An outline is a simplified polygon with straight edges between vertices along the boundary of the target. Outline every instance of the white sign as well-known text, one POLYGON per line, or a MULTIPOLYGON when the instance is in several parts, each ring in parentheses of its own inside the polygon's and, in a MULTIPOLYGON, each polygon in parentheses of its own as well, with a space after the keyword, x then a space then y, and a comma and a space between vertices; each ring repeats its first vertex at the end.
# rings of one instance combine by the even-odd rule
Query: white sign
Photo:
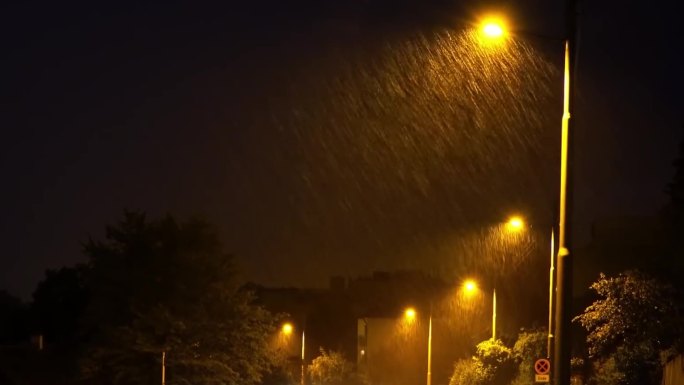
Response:
POLYGON ((535 382, 540 383, 548 383, 550 380, 550 376, 547 374, 535 374, 535 382))

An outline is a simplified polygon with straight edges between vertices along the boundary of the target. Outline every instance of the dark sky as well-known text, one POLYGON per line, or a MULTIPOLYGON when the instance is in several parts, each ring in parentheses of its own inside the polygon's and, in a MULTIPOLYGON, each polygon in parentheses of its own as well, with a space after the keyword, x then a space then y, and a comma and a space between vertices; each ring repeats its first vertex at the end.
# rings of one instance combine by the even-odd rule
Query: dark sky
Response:
MULTIPOLYGON (((79 244, 89 236, 101 237, 104 225, 117 220, 124 208, 148 210, 151 214, 201 215, 218 225, 228 250, 236 253, 246 278, 269 284, 322 285, 332 273, 355 275, 378 269, 424 267, 437 270, 450 263, 453 237, 513 211, 523 212, 541 229, 549 222, 556 197, 561 45, 552 41, 525 42, 526 54, 505 65, 513 76, 474 74, 457 42, 460 31, 485 7, 479 2, 354 0, 340 1, 263 1, 254 3, 144 2, 106 4, 43 1, 3 5, 2 116, 0 215, 0 287, 27 298, 45 270, 84 261, 79 244), (496 97, 483 98, 482 89, 493 91, 496 97)), ((663 191, 671 176, 677 143, 684 138, 681 8, 676 2, 609 1, 587 2, 582 8, 577 108, 576 239, 586 243, 591 221, 605 217, 652 214, 667 201, 663 191)), ((529 0, 507 6, 511 26, 544 35, 562 36, 562 3, 548 0, 529 0)))

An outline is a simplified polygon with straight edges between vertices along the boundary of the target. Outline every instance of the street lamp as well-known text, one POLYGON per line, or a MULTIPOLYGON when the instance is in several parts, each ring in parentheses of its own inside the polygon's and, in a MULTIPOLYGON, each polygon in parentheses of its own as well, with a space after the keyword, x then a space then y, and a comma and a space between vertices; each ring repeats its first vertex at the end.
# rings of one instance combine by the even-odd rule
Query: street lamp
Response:
MULTIPOLYGON (((433 332, 432 319, 433 307, 431 301, 430 306, 430 310, 428 320, 428 332, 427 355, 427 362, 426 385, 431 385, 432 374, 431 370, 432 358, 432 336, 433 332)), ((477 281, 470 279, 463 282, 461 290, 466 296, 473 296, 479 292, 477 281)), ((417 315, 416 311, 413 307, 409 307, 404 310, 404 322, 411 324, 415 322, 417 315)), ((492 333, 492 339, 495 339, 496 327, 496 293, 494 289, 493 300, 492 333)))
POLYGON ((416 312, 414 308, 410 307, 406 309, 405 308, 404 315, 405 319, 409 322, 413 322, 415 320, 416 316, 416 312))
MULTIPOLYGON (((305 381, 305 333, 304 328, 302 328, 301 337, 301 372, 300 381, 301 385, 304 385, 305 381)), ((294 327, 292 323, 286 321, 281 327, 280 331, 282 336, 288 340, 288 346, 291 337, 294 331, 294 327)))
MULTIPOLYGON (((428 329, 427 360, 427 366, 426 381, 426 385, 431 385, 431 375, 432 347, 432 303, 430 306, 428 329)), ((404 318, 405 322, 412 324, 416 319, 417 314, 414 308, 410 307, 405 309, 404 314, 404 318)))
MULTIPOLYGON (((572 267, 571 242, 570 237, 571 233, 572 175, 572 160, 573 156, 571 135, 573 123, 571 119, 574 109, 572 80, 574 75, 576 32, 576 14, 577 0, 566 0, 566 36, 564 40, 563 105, 561 124, 561 154, 559 207, 558 224, 558 245, 556 283, 555 334, 549 337, 550 341, 555 338, 553 369, 554 385, 570 385, 570 320, 571 316, 570 305, 572 293, 572 267)), ((497 39, 504 35, 505 27, 498 28, 491 24, 485 24, 481 31, 481 36, 490 39, 497 39)))
POLYGON ((500 17, 489 16, 491 17, 484 18, 481 23, 481 31, 485 37, 492 39, 497 39, 502 37, 506 34, 506 29, 504 21, 500 17))
POLYGON ((518 232, 524 229, 525 223, 523 219, 519 216, 511 216, 506 223, 506 225, 507 229, 512 232, 518 232))
MULTIPOLYGON (((473 297, 480 290, 478 285, 476 281, 472 279, 468 279, 462 283, 462 290, 465 295, 469 297, 473 297)), ((496 289, 494 286, 492 289, 492 340, 496 340, 497 308, 496 293, 496 289)))
POLYGON ((462 287, 464 291, 467 295, 473 295, 477 290, 478 289, 477 284, 474 280, 467 280, 463 283, 462 287))

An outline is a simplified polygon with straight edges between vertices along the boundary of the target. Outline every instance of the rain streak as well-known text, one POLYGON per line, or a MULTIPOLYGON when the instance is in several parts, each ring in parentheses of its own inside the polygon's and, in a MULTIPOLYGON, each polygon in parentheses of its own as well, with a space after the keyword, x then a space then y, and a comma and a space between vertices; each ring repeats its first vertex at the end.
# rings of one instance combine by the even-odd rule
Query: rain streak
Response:
POLYGON ((365 45, 334 44, 293 63, 271 63, 281 71, 263 82, 271 88, 259 93, 260 107, 250 115, 245 143, 260 143, 258 148, 239 149, 251 153, 250 169, 257 169, 236 183, 244 189, 242 197, 259 202, 252 215, 277 217, 278 227, 257 229, 265 241, 257 253, 280 256, 269 271, 259 268, 252 272, 271 280, 282 271, 305 277, 324 266, 332 274, 356 275, 384 269, 422 269, 452 280, 467 268, 478 266, 484 273, 505 257, 512 261, 510 253, 496 254, 483 238, 514 212, 535 219, 536 235, 544 238, 534 245, 544 251, 557 193, 560 103, 558 63, 549 62, 533 41, 511 36, 500 42, 482 42, 475 32, 445 30, 398 37, 370 37, 365 45), (319 267, 304 262, 312 257, 321 262, 319 267))

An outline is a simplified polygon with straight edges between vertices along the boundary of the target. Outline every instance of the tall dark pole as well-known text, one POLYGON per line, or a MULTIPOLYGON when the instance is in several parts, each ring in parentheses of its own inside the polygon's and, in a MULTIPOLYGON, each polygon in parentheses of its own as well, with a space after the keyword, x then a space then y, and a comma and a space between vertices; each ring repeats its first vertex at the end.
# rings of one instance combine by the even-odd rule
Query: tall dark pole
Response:
POLYGON ((572 305, 572 269, 571 238, 572 188, 572 173, 573 157, 572 144, 573 122, 572 117, 574 109, 573 96, 574 64, 576 44, 576 0, 566 0, 566 32, 564 66, 564 89, 561 146, 560 198, 559 211, 559 242, 557 264, 557 283, 554 364, 553 369, 553 384, 558 385, 570 385, 571 369, 570 365, 571 353, 571 339, 570 328, 572 305))

